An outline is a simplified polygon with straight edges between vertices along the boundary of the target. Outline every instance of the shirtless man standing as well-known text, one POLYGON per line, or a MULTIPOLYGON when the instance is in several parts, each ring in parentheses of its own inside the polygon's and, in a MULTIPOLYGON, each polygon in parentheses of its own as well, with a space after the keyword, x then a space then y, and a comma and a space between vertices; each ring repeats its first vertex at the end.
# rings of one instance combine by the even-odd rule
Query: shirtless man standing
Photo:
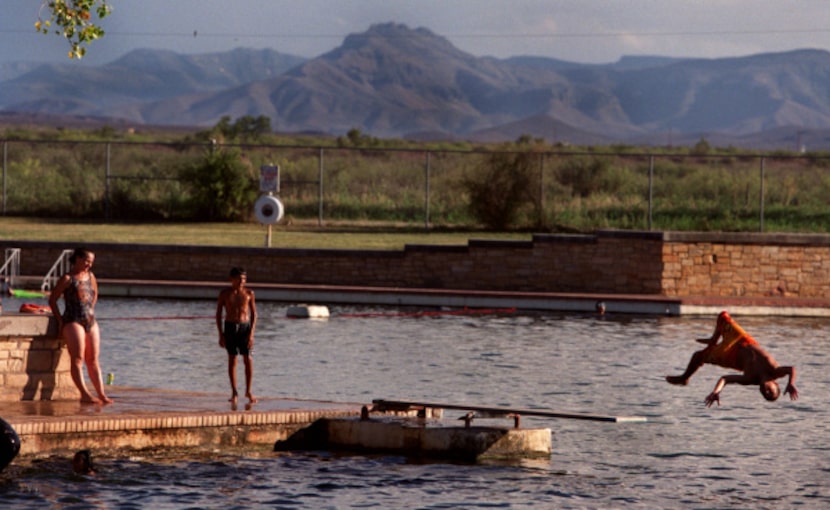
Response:
POLYGON ((236 404, 238 398, 236 373, 237 355, 242 355, 245 368, 246 393, 249 403, 257 402, 251 391, 253 372, 252 350, 254 343, 254 334, 257 316, 254 292, 246 287, 247 276, 245 270, 239 267, 235 267, 230 270, 231 287, 222 290, 219 295, 216 312, 216 324, 219 334, 219 346, 225 348, 228 354, 228 370, 232 391, 232 395, 229 400, 232 404, 236 404))
POLYGON ((691 376, 705 363, 712 364, 741 371, 742 375, 727 375, 720 378, 711 393, 705 399, 707 408, 716 402, 720 405, 719 395, 726 384, 733 383, 744 385, 759 385, 762 394, 768 401, 775 401, 779 396, 781 391, 775 379, 787 376, 789 377, 785 391, 793 401, 798 398, 798 391, 795 386, 796 372, 795 367, 781 366, 748 334, 724 311, 718 317, 715 331, 710 338, 697 339, 699 343, 704 343, 708 347, 694 353, 684 373, 679 376, 666 376, 667 382, 677 385, 686 385, 691 376), (719 337, 723 337, 722 341, 718 344, 719 337))

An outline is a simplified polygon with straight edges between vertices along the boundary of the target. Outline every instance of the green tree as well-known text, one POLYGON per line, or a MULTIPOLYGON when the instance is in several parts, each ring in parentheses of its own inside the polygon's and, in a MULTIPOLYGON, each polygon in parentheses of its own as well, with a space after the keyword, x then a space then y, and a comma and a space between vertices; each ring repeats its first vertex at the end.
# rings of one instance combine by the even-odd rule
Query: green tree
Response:
POLYGON ((707 140, 702 136, 692 149, 691 153, 695 155, 705 155, 711 152, 711 147, 707 140))
POLYGON ((257 182, 253 175, 250 166, 244 163, 238 150, 212 149, 208 150, 203 159, 182 172, 182 179, 190 185, 194 218, 204 221, 241 221, 247 219, 251 213, 257 190, 257 182))
POLYGON ((488 156, 479 169, 474 178, 468 178, 463 182, 470 198, 470 211, 475 218, 483 224, 492 229, 501 230, 513 225, 521 208, 528 204, 534 204, 530 191, 533 180, 533 152, 523 152, 519 153, 494 153, 488 156))
POLYGON ((214 130, 221 134, 224 138, 232 140, 234 137, 234 129, 231 123, 231 116, 225 115, 220 118, 220 119, 214 127, 214 130))
POLYGON ((236 141, 244 143, 259 142, 267 135, 272 133, 271 121, 269 117, 262 115, 255 117, 248 115, 239 118, 231 124, 231 116, 226 115, 221 117, 215 126, 208 130, 197 133, 197 138, 203 140, 207 140, 219 138, 221 143, 230 143, 236 141))
POLYGON ((43 0, 35 27, 37 31, 46 34, 51 32, 63 36, 69 41, 71 48, 68 54, 68 58, 82 58, 86 53, 86 48, 81 44, 88 44, 104 35, 104 30, 95 23, 94 18, 103 19, 111 12, 111 7, 107 4, 107 0, 43 0))
POLYGON ((259 141, 263 136, 272 132, 270 117, 262 115, 255 117, 247 115, 237 119, 233 126, 233 134, 243 142, 259 141))

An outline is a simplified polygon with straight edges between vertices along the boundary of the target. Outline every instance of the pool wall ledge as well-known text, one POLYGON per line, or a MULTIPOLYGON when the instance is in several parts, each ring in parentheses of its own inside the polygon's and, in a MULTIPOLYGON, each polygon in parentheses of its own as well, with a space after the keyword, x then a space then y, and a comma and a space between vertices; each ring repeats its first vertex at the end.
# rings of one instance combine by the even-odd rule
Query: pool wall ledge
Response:
POLYGON ((138 451, 165 448, 183 448, 270 447, 274 442, 288 437, 325 416, 338 416, 354 414, 350 411, 321 409, 317 410, 291 410, 268 412, 202 412, 162 413, 141 415, 68 416, 46 420, 21 416, 7 420, 16 431, 21 441, 21 456, 55 455, 85 449, 93 449, 97 451, 138 451))
POLYGON ((24 400, 79 400, 81 395, 71 380, 69 355, 64 342, 57 337, 57 322, 49 315, 39 315, 13 312, 0 314, 0 401, 9 402, 24 400))

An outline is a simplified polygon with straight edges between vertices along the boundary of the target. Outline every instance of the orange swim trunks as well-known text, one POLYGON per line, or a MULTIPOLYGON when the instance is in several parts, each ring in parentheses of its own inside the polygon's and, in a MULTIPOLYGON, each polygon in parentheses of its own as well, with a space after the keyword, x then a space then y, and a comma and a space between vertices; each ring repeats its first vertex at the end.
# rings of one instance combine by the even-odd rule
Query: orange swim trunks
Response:
POLYGON ((737 370, 741 370, 737 362, 737 355, 740 347, 752 345, 758 345, 758 343, 747 333, 731 318, 727 312, 723 312, 718 316, 717 328, 722 337, 718 343, 708 346, 703 352, 704 357, 703 362, 737 370))

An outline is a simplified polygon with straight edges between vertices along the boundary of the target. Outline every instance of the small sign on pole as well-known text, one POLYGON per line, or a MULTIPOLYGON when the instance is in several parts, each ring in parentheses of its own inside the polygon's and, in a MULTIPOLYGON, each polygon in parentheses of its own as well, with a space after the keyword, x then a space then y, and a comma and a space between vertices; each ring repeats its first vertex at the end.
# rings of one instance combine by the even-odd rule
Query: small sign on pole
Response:
POLYGON ((255 213, 260 222, 267 225, 266 243, 266 247, 270 247, 271 243, 272 229, 273 224, 279 222, 283 215, 283 206, 279 199, 273 195, 278 194, 280 190, 280 181, 279 174, 280 170, 278 165, 264 165, 260 167, 260 191, 265 194, 258 199, 255 205, 255 213))
POLYGON ((280 169, 278 165, 264 165, 260 167, 261 176, 260 179, 260 191, 264 193, 279 193, 280 189, 280 177, 279 175, 280 169))

